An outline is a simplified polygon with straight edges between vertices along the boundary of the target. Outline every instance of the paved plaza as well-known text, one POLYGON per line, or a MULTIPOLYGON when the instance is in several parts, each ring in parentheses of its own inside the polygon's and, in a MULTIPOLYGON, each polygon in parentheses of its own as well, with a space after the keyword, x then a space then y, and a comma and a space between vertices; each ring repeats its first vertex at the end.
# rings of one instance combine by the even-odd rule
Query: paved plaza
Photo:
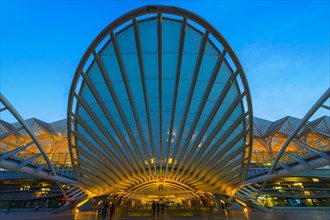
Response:
MULTIPOLYGON (((304 210, 287 210, 275 211, 272 213, 268 213, 255 211, 249 212, 235 211, 231 211, 228 213, 222 213, 218 215, 202 216, 173 217, 168 216, 151 218, 153 217, 114 217, 113 220, 230 220, 274 220, 330 220, 330 210, 304 210)), ((13 211, 8 214, 5 212, 0 212, 0 220, 101 220, 101 217, 97 217, 96 212, 65 213, 57 214, 53 214, 48 211, 41 211, 37 212, 29 211, 13 211)), ((104 219, 108 220, 109 216, 104 219)))

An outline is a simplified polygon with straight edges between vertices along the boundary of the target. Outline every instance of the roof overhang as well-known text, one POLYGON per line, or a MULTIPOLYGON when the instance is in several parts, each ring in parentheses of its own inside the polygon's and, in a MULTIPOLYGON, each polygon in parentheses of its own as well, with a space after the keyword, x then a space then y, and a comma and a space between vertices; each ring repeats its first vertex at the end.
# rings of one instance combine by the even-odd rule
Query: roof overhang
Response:
POLYGON ((100 33, 85 52, 78 66, 71 86, 68 109, 69 146, 71 154, 77 156, 71 159, 80 185, 97 195, 119 192, 130 194, 149 194, 164 189, 169 194, 182 190, 184 194, 190 195, 208 193, 231 193, 237 190, 243 182, 245 178, 252 145, 252 138, 246 140, 247 135, 252 136, 252 108, 249 88, 241 65, 232 49, 220 33, 201 17, 186 10, 167 6, 145 6, 129 12, 115 20, 100 33))

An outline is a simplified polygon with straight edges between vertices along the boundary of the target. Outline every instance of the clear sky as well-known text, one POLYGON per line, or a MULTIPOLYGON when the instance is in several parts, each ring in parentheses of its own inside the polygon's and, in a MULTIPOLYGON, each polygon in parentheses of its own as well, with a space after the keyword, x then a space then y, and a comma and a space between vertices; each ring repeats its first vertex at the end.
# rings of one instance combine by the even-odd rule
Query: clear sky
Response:
MULTIPOLYGON (((137 7, 154 4, 172 5, 187 9, 203 17, 219 30, 233 48, 242 64, 246 74, 251 92, 254 115, 272 121, 277 120, 288 115, 295 117, 302 118, 309 109, 330 85, 329 60, 329 1, 198 1, 38 1, 11 1, 1 0, 1 79, 0 90, 25 119, 33 117, 49 122, 66 118, 68 97, 70 86, 76 68, 82 56, 89 45, 94 39, 108 24, 121 15, 137 7)), ((1 119, 12 122, 12 118, 1 112, 1 119)), ((323 115, 328 114, 324 110, 323 115)))

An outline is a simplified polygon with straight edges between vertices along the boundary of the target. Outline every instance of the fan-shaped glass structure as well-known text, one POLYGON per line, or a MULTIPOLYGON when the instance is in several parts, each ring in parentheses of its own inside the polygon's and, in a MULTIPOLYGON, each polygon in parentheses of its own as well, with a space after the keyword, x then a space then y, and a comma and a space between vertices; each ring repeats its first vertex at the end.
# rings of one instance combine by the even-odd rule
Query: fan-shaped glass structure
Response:
POLYGON ((246 140, 247 135, 252 136, 252 109, 249 91, 243 70, 235 54, 221 34, 202 18, 186 10, 165 6, 146 6, 130 12, 115 20, 100 33, 86 51, 76 71, 70 93, 68 113, 69 143, 71 155, 78 155, 72 158, 79 182, 90 194, 97 195, 112 193, 124 193, 127 197, 139 199, 153 195, 179 196, 187 199, 209 193, 229 193, 238 189, 245 177, 252 144, 250 140, 246 140))

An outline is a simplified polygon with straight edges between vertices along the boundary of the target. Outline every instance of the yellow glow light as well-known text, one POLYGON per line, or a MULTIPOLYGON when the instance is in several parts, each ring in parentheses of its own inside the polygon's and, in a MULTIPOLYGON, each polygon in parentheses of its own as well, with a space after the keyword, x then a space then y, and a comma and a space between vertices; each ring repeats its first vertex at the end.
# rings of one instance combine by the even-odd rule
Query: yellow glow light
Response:
POLYGON ((310 191, 304 191, 304 195, 306 196, 310 196, 310 191))
MULTIPOLYGON (((79 207, 89 200, 89 198, 86 199, 81 202, 77 204, 77 211, 79 207)), ((79 212, 79 211, 78 210, 78 212, 79 212)))
POLYGON ((246 207, 246 204, 240 200, 236 198, 235 200, 243 206, 246 207))

